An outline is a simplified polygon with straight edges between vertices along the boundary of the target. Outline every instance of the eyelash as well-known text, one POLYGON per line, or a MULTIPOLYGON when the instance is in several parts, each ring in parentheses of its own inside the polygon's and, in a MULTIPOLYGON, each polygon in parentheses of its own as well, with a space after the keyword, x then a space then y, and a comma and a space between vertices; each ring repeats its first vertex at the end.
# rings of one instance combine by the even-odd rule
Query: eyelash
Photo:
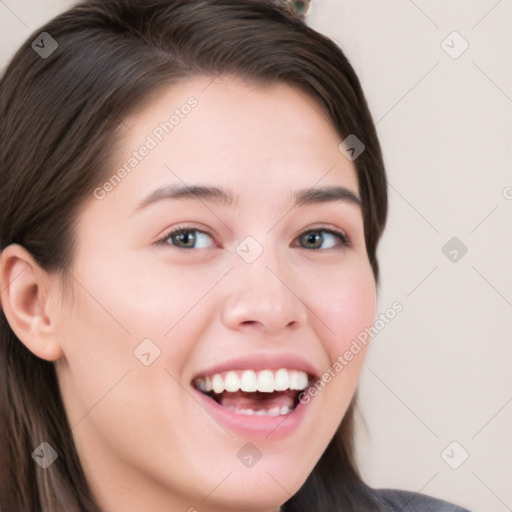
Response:
MULTIPOLYGON (((171 237, 182 234, 192 232, 196 232, 208 235, 210 238, 214 238, 207 232, 193 227, 179 226, 179 227, 171 231, 155 242, 156 246, 172 245, 178 249, 191 250, 198 250, 194 248, 186 248, 177 246, 174 244, 168 244, 167 242, 171 237)), ((306 234, 311 233, 327 233, 336 237, 340 240, 342 247, 352 247, 349 237, 344 232, 328 228, 320 227, 306 230, 298 237, 299 239, 306 234)), ((325 249, 309 249, 312 250, 327 250, 325 249)))

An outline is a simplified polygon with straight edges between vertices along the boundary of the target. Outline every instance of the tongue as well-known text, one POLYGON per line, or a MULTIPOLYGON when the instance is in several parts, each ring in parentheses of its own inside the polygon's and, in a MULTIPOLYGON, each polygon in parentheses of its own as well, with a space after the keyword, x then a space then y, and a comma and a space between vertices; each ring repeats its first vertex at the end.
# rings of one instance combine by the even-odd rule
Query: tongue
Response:
POLYGON ((236 409, 250 409, 254 411, 269 410, 278 407, 279 409, 286 407, 293 409, 295 405, 295 399, 297 395, 297 391, 287 390, 286 391, 269 393, 259 392, 252 392, 252 393, 240 391, 234 392, 224 392, 220 395, 219 400, 220 405, 236 409))

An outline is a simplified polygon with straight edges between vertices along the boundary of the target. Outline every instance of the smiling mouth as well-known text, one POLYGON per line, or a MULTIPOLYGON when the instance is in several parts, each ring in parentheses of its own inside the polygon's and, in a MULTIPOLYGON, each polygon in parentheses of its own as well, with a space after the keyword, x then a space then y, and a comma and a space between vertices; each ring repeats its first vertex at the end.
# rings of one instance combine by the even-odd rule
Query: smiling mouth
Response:
POLYGON ((305 371, 282 368, 278 370, 234 370, 199 377, 193 380, 193 386, 200 391, 214 400, 220 405, 234 411, 239 414, 269 416, 285 416, 291 413, 299 403, 299 394, 308 387, 310 377, 305 371))

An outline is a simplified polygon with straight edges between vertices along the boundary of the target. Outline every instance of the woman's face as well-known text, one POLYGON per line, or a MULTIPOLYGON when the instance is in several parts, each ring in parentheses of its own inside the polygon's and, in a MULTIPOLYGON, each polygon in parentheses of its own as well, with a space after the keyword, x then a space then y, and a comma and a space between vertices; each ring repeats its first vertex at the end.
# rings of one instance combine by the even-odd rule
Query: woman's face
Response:
POLYGON ((124 122, 112 182, 93 191, 78 219, 76 252, 70 269, 73 300, 66 301, 58 316, 58 335, 64 356, 56 365, 66 409, 79 456, 93 492, 106 511, 274 510, 299 489, 332 438, 351 400, 365 357, 364 346, 349 362, 343 357, 358 333, 375 321, 375 283, 366 250, 355 166, 337 149, 341 141, 312 98, 288 86, 256 87, 226 77, 216 80, 198 78, 167 89, 124 122), (330 369, 331 377, 309 401, 296 406, 298 392, 330 369))

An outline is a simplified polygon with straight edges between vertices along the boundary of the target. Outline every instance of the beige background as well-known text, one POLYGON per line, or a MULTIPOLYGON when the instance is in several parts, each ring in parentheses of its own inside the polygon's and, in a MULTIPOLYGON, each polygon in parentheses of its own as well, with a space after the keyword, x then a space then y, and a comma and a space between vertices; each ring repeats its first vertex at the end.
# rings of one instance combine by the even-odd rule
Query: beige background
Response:
MULTIPOLYGON (((401 0, 314 0, 308 24, 338 42, 358 72, 376 122, 387 165, 390 187, 390 218, 380 250, 382 277, 378 310, 383 312, 397 300, 405 309, 375 336, 360 384, 360 410, 366 426, 361 421, 357 447, 363 475, 370 485, 418 491, 453 501, 475 512, 512 512, 512 506, 512 178, 512 0, 451 1, 401 0), (453 263, 441 250, 455 236, 469 251, 453 263), (452 32, 457 31, 470 47, 457 58, 453 58, 463 47, 464 41, 452 32)), ((4 65, 20 43, 47 20, 74 3, 66 0, 0 0, 0 65, 4 65)))

